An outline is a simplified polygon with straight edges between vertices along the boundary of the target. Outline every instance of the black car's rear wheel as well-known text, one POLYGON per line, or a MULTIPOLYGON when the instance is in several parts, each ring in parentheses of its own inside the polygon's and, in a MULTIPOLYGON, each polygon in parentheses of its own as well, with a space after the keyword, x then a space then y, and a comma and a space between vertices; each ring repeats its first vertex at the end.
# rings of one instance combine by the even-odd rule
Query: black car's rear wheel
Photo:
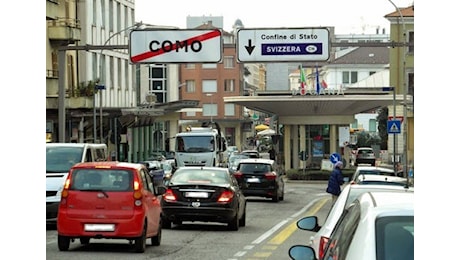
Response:
POLYGON ((238 212, 233 219, 230 222, 229 221, 227 226, 228 230, 236 231, 240 228, 239 227, 238 212))
POLYGON ((273 203, 274 202, 278 202, 279 201, 278 188, 274 193, 273 197, 272 198, 273 203))
POLYGON ((244 227, 246 224, 246 206, 243 213, 243 214, 240 220, 239 221, 239 226, 244 227))

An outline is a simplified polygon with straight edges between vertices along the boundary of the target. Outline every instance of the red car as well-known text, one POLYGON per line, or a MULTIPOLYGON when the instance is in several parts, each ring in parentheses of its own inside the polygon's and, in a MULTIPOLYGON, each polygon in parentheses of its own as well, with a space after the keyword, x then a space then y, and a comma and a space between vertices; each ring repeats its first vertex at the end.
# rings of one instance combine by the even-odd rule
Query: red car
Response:
POLYGON ((58 247, 60 251, 67 251, 70 245, 75 239, 79 239, 82 244, 88 244, 91 239, 125 239, 134 243, 135 252, 143 253, 146 248, 146 239, 151 238, 151 245, 160 245, 162 225, 161 220, 161 196, 166 191, 163 186, 155 187, 152 178, 148 173, 148 169, 143 164, 113 162, 102 162, 80 163, 72 167, 65 182, 59 207, 57 221, 58 247))

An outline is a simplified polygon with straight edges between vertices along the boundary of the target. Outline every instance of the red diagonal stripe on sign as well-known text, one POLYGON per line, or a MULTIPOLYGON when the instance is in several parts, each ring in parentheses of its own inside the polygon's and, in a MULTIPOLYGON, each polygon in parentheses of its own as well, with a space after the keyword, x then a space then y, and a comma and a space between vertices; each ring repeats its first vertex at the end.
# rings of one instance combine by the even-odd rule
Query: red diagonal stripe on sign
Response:
MULTIPOLYGON (((201 42, 220 36, 221 34, 219 30, 214 30, 214 31, 200 35, 187 39, 181 42, 186 42, 187 44, 188 45, 195 41, 199 41, 201 42)), ((131 57, 131 61, 134 63, 154 57, 165 53, 166 52, 162 49, 159 50, 155 52, 148 51, 131 57)), ((173 44, 171 47, 171 51, 178 49, 179 46, 177 44, 173 44)))

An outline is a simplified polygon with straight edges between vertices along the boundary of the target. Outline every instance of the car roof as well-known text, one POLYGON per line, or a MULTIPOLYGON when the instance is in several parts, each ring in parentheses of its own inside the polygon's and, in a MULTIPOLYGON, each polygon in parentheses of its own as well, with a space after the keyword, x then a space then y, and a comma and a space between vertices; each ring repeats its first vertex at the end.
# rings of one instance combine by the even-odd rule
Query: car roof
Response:
POLYGON ((185 167, 180 167, 176 170, 178 171, 191 170, 200 170, 198 169, 207 170, 226 171, 228 171, 228 168, 219 167, 205 166, 187 166, 185 167))
POLYGON ((256 150, 244 150, 239 153, 260 153, 256 150))
POLYGON ((85 168, 102 169, 115 168, 134 169, 138 169, 146 166, 139 163, 120 162, 116 161, 100 161, 98 162, 87 162, 79 163, 75 164, 72 168, 85 168))
POLYGON ((407 181, 407 179, 402 177, 394 176, 381 175, 371 174, 361 174, 357 177, 357 181, 375 181, 394 182, 403 182, 407 181))
POLYGON ((106 148, 106 144, 102 144, 86 143, 46 143, 46 146, 49 147, 89 147, 106 148))
POLYGON ((383 167, 375 166, 364 166, 360 165, 358 166, 357 166, 356 170, 357 172, 363 170, 377 170, 379 171, 392 173, 395 171, 392 169, 383 167))
POLYGON ((366 192, 359 196, 357 200, 360 201, 361 211, 365 213, 361 215, 365 216, 368 212, 372 211, 376 212, 375 215, 379 215, 385 211, 385 215, 392 216, 400 216, 413 215, 414 209, 414 192, 386 192, 372 191, 370 192, 366 192))
POLYGON ((274 162, 274 160, 262 158, 244 158, 246 159, 241 159, 239 162, 239 164, 250 163, 258 163, 269 164, 273 164, 274 162))
POLYGON ((356 150, 374 150, 370 147, 360 147, 356 150))

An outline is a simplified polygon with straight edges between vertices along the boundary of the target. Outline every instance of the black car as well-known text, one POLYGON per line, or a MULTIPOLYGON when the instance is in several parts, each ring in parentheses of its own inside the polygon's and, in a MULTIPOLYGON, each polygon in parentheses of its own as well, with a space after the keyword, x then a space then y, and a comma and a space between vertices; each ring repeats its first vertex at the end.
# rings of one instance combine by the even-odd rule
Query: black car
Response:
POLYGON ((246 199, 239 186, 237 181, 233 175, 229 173, 228 168, 212 167, 180 167, 172 176, 166 187, 167 191, 163 196, 162 202, 163 216, 163 228, 167 229, 172 227, 172 224, 180 225, 184 221, 192 221, 211 222, 226 223, 229 230, 236 230, 246 225, 246 199))
POLYGON ((236 171, 233 175, 236 177, 245 196, 254 196, 270 198, 275 202, 277 202, 284 199, 284 180, 280 174, 276 170, 277 168, 274 160, 259 158, 249 158, 240 160, 236 171))

